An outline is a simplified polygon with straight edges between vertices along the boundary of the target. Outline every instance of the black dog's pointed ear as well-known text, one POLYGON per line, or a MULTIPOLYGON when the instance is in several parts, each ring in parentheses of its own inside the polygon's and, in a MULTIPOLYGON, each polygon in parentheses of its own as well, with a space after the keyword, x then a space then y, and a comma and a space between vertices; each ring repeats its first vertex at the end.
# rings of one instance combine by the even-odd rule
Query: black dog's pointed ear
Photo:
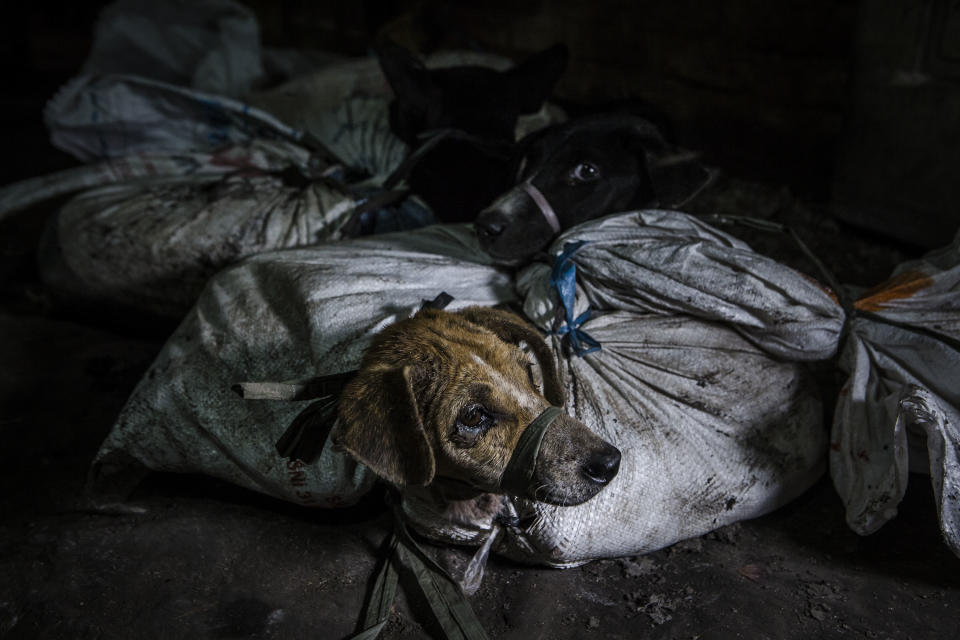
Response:
POLYGON ((416 399, 416 389, 422 375, 418 367, 409 365, 395 368, 374 368, 362 370, 343 390, 339 403, 339 424, 334 434, 334 441, 379 476, 398 486, 430 484, 435 474, 435 459, 423 425, 416 399))
POLYGON ((713 174, 699 162, 700 154, 674 147, 659 156, 648 156, 646 160, 648 173, 660 206, 670 208, 681 206, 692 200, 709 185, 713 178, 713 174))
POLYGON ((508 72, 514 84, 519 101, 520 113, 536 112, 540 109, 544 101, 549 98, 556 84, 566 69, 569 55, 566 45, 561 43, 533 55, 520 63, 508 72))
POLYGON ((505 341, 515 344, 523 341, 530 347, 540 366, 543 380, 543 396, 552 404, 561 407, 565 404, 563 386, 551 351, 538 331, 515 314, 501 310, 478 306, 465 308, 458 313, 471 322, 488 329, 505 341))
POLYGON ((389 40, 382 40, 374 47, 381 69, 397 100, 405 105, 425 110, 436 91, 428 70, 421 60, 412 52, 389 40))
POLYGON ((625 133, 627 139, 632 140, 637 150, 642 156, 650 183, 656 197, 657 206, 668 208, 677 207, 689 202, 711 182, 714 175, 701 164, 699 154, 679 147, 665 140, 655 125, 642 118, 634 118, 625 133))

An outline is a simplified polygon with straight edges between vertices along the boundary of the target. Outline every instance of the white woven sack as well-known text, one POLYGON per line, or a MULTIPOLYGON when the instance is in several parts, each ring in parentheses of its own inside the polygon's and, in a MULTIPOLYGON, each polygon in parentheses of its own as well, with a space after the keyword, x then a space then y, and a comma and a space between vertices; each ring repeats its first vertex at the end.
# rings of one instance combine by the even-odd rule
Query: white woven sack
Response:
POLYGON ((216 150, 169 153, 139 153, 67 169, 5 185, 0 190, 0 220, 35 205, 94 187, 169 177, 201 176, 211 178, 243 169, 278 172, 294 167, 306 173, 310 171, 312 156, 308 150, 292 143, 256 139, 247 143, 222 147, 216 150))
POLYGON ((63 85, 45 106, 44 118, 53 145, 85 162, 140 153, 174 153, 213 149, 230 144, 245 143, 257 138, 298 142, 303 139, 303 133, 285 124, 272 115, 238 100, 140 76, 117 74, 77 75, 63 85))
POLYGON ((910 470, 930 473, 943 537, 955 554, 960 555, 960 233, 950 246, 898 267, 889 280, 863 295, 854 305, 859 317, 854 318, 839 364, 850 376, 840 394, 834 419, 830 460, 831 476, 845 506, 847 522, 854 531, 864 535, 874 532, 897 514, 897 506, 905 493, 910 470))
POLYGON ((212 156, 213 172, 200 167, 188 175, 137 179, 91 189, 73 198, 59 211, 45 237, 41 254, 41 275, 48 286, 71 297, 94 301, 105 301, 167 317, 179 318, 192 305, 207 279, 219 269, 255 253, 281 248, 307 245, 338 237, 355 206, 354 195, 320 180, 302 186, 286 184, 281 174, 286 166, 305 169, 310 155, 296 144, 260 141, 254 144, 232 147, 212 156), (219 163, 233 169, 228 174, 219 163))
MULTIPOLYGON (((595 498, 577 507, 559 507, 513 499, 505 500, 505 514, 517 517, 497 541, 497 551, 534 563, 565 567, 596 558, 645 552, 778 507, 805 490, 824 470, 826 444, 819 401, 802 366, 771 356, 745 337, 742 329, 693 315, 710 313, 718 299, 735 300, 743 292, 728 291, 709 296, 683 313, 601 309, 577 328, 602 343, 602 350, 586 356, 567 355, 560 336, 550 338, 567 383, 568 410, 621 449, 624 455, 618 478, 595 498)), ((96 459, 102 470, 132 458, 149 469, 206 473, 284 499, 312 505, 333 506, 354 502, 370 485, 370 474, 330 448, 310 467, 291 471, 272 446, 302 407, 297 403, 242 400, 229 390, 237 380, 291 380, 355 369, 371 335, 446 289, 459 305, 503 303, 514 298, 513 279, 489 265, 463 227, 431 227, 423 230, 313 248, 258 255, 216 276, 135 391, 96 459)), ((812 315, 811 336, 818 336, 832 301, 826 293, 795 272, 753 255, 738 243, 684 215, 667 212, 641 212, 589 223, 560 237, 553 250, 586 235, 594 239, 570 257, 586 273, 592 264, 613 264, 603 257, 623 245, 697 248, 682 264, 701 273, 703 282, 748 258, 753 266, 751 317, 763 317, 772 311, 764 306, 809 296, 825 313, 812 315)), ((407 490, 403 506, 419 530, 442 540, 478 544, 500 529, 494 522, 451 523, 438 517, 422 491, 407 490)), ((799 303, 776 317, 788 340, 760 322, 755 327, 779 349, 787 342, 803 343, 801 319, 810 312, 799 303)), ((527 308, 555 308, 562 300, 530 275, 521 279, 527 308)), ((608 273, 607 290, 629 291, 636 264, 624 259, 623 268, 608 273)), ((668 307, 672 296, 688 299, 687 286, 646 292, 646 303, 668 307)), ((599 288, 580 282, 581 299, 596 296, 599 288)), ((678 283, 697 273, 675 273, 678 283)), ((529 271, 550 278, 540 267, 529 271)))
POLYGON ((335 507, 353 503, 371 487, 375 477, 365 468, 327 445, 316 463, 305 466, 282 459, 273 446, 293 419, 309 402, 245 400, 230 390, 237 382, 297 380, 355 369, 370 338, 380 329, 415 312, 421 304, 444 290, 456 298, 450 309, 471 305, 494 305, 514 297, 510 276, 487 265, 471 233, 463 227, 435 227, 307 249, 260 254, 215 276, 133 392, 94 461, 100 487, 110 487, 111 477, 127 468, 131 460, 150 470, 206 474, 288 501, 312 506, 335 507))
MULTIPOLYGON (((824 472, 827 440, 819 397, 804 366, 783 360, 784 354, 805 360, 829 357, 843 324, 843 312, 823 288, 795 271, 750 251, 745 245, 691 217, 676 212, 643 211, 590 222, 562 234, 550 251, 557 256, 569 242, 589 241, 569 257, 576 266, 577 317, 591 304, 595 315, 576 327, 603 346, 584 357, 568 354, 557 335, 551 340, 567 385, 567 410, 623 452, 619 475, 598 496, 579 506, 559 507, 513 498, 505 501, 504 512, 515 523, 503 526, 493 521, 451 524, 440 519, 427 491, 407 491, 404 508, 419 530, 430 536, 458 543, 479 544, 493 535, 499 536, 493 549, 521 560, 554 566, 572 566, 592 559, 648 552, 735 521, 758 516, 786 503, 808 488, 824 472)), ((550 281, 550 266, 532 265, 519 277, 527 315, 544 329, 553 326, 559 300, 550 281)))
POLYGON ((259 30, 256 16, 251 9, 231 0, 206 0, 196 3, 155 2, 151 0, 117 0, 103 9, 95 27, 92 46, 82 69, 83 74, 106 73, 135 74, 223 95, 239 97, 248 93, 263 76, 259 30))

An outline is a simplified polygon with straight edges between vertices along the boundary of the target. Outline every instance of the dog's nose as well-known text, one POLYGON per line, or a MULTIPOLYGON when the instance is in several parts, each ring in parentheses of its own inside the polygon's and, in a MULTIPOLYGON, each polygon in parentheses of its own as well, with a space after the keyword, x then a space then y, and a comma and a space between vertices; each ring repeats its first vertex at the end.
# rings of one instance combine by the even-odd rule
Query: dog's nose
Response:
POLYGON ((603 449, 593 452, 588 460, 582 469, 584 474, 591 480, 596 483, 601 485, 605 485, 613 479, 618 472, 621 460, 621 453, 615 446, 608 445, 603 449))
POLYGON ((476 220, 474 224, 477 233, 481 239, 492 240, 501 235, 506 227, 506 223, 484 216, 482 212, 476 220))

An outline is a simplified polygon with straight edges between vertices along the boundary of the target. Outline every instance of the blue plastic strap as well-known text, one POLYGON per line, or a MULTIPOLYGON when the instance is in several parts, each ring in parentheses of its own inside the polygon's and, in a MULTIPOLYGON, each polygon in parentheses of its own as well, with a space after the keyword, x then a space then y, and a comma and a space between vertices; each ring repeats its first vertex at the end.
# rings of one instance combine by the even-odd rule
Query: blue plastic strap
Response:
POLYGON ((562 251, 557 257, 551 272, 550 283, 557 291, 565 312, 565 325, 554 332, 559 335, 569 335, 570 344, 575 354, 581 357, 601 349, 601 344, 579 328, 592 316, 589 308, 578 316, 574 317, 574 310, 576 286, 576 266, 571 257, 583 246, 588 243, 585 240, 565 244, 562 251))

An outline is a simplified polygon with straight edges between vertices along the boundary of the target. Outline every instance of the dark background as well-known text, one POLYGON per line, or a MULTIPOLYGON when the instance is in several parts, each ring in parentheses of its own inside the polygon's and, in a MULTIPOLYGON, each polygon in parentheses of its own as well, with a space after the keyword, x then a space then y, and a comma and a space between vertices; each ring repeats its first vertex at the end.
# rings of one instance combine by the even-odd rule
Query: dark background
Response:
MULTIPOLYGON (((338 2, 330 0, 277 2, 251 0, 245 3, 257 12, 265 45, 323 49, 353 55, 367 54, 374 37, 387 36, 424 54, 442 48, 470 48, 520 57, 560 41, 569 45, 572 61, 556 92, 564 99, 588 103, 642 99, 668 114, 680 143, 703 152, 705 160, 736 176, 785 184, 802 197, 829 204, 834 215, 918 246, 939 246, 960 223, 960 8, 952 0, 822 0, 767 2, 762 0, 639 2, 557 0, 540 2, 399 0, 384 2, 338 2)), ((41 106, 84 60, 101 2, 34 2, 4 4, 0 56, 3 82, 1 134, 5 142, 3 183, 72 164, 72 160, 44 146, 41 106)))

